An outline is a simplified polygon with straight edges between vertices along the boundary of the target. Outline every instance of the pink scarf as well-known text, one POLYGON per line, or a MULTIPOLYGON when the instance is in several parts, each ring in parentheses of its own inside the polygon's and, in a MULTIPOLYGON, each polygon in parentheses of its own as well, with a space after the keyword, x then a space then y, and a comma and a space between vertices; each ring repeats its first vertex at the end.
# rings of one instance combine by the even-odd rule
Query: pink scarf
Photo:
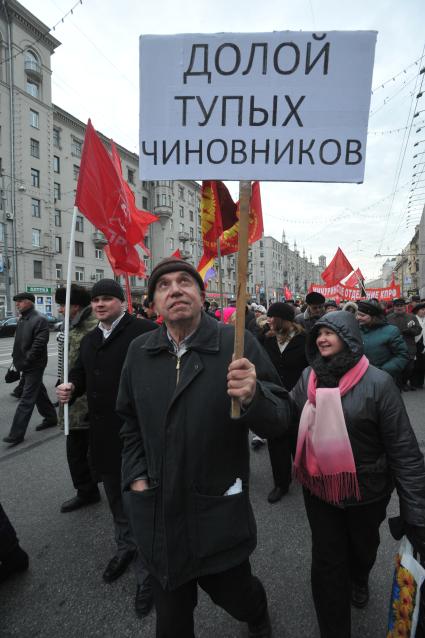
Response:
POLYGON ((357 479, 355 463, 342 408, 341 399, 364 375, 369 365, 368 359, 363 355, 356 365, 341 377, 337 388, 317 388, 317 378, 313 369, 309 377, 307 393, 308 398, 301 415, 293 473, 295 478, 313 494, 330 503, 338 503, 345 499, 354 497, 359 501, 361 497, 357 479))

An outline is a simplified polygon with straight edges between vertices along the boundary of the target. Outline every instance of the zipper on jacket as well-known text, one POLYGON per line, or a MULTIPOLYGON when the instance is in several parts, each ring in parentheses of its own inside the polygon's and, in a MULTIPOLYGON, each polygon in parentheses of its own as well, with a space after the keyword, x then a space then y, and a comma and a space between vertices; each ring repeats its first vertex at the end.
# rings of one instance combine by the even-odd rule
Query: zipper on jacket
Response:
POLYGON ((181 357, 177 356, 176 357, 176 386, 177 386, 179 382, 180 372, 180 363, 181 357))

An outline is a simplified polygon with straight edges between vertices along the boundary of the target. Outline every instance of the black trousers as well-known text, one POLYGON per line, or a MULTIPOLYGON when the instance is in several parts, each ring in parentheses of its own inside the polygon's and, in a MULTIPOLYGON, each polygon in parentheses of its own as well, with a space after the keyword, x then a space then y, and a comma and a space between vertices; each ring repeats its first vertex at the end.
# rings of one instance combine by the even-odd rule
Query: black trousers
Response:
POLYGON ((99 492, 90 461, 89 446, 89 429, 79 429, 77 430, 71 430, 66 438, 66 450, 68 463, 71 476, 74 487, 77 491, 78 496, 83 499, 92 497, 99 492))
POLYGON ((421 353, 417 353, 415 361, 413 370, 410 377, 410 382, 412 386, 417 387, 424 387, 425 371, 425 355, 421 353))
POLYGON ((24 437, 35 405, 42 418, 52 422, 57 422, 57 415, 52 403, 49 398, 45 387, 43 383, 43 377, 44 369, 34 369, 21 373, 24 380, 22 396, 18 404, 10 431, 10 436, 14 438, 19 438, 24 437))
POLYGON ((410 379, 414 369, 414 359, 409 359, 408 363, 404 369, 401 374, 401 379, 402 387, 406 385, 410 379))
POLYGON ((274 485, 281 488, 284 493, 288 491, 292 478, 292 459, 295 455, 296 445, 296 433, 292 433, 278 438, 268 440, 268 448, 273 477, 274 485))
POLYGON ((267 600, 265 591, 260 580, 252 575, 249 559, 236 567, 217 574, 202 576, 183 585, 172 591, 164 590, 161 585, 156 579, 152 577, 152 585, 157 621, 156 638, 194 638, 194 626, 193 615, 197 602, 197 584, 210 596, 214 603, 226 610, 230 615, 242 622, 257 622, 263 615, 267 608, 267 600))
POLYGON ((311 581, 313 598, 319 625, 321 638, 351 638, 351 585, 352 581, 365 585, 368 581, 369 573, 374 565, 380 541, 379 528, 386 515, 386 510, 390 496, 373 503, 343 508, 330 505, 304 490, 304 498, 306 510, 312 534, 312 550, 311 581))
POLYGON ((18 541, 17 536, 15 530, 2 506, 0 505, 0 562, 4 561, 16 548, 18 545, 18 541))

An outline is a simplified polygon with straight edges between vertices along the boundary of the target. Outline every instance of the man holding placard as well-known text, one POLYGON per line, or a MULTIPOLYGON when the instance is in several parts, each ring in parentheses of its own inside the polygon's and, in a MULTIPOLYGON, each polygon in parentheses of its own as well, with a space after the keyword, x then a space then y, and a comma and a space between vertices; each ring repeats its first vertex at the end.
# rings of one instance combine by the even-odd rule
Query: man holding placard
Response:
POLYGON ((193 613, 197 600, 197 584, 206 591, 214 601, 235 618, 248 624, 250 637, 265 638, 271 635, 266 596, 262 583, 251 573, 249 557, 256 545, 256 526, 249 498, 249 462, 248 429, 252 429, 262 436, 279 436, 288 429, 290 418, 290 404, 275 372, 251 334, 246 334, 245 357, 232 361, 234 329, 215 320, 203 312, 204 283, 198 272, 187 262, 171 257, 160 262, 153 270, 149 282, 148 297, 157 313, 165 319, 161 329, 137 339, 131 344, 123 370, 116 408, 125 422, 121 431, 123 442, 123 479, 124 497, 138 547, 151 575, 157 618, 157 638, 189 638, 194 636, 193 613), (230 415, 230 397, 240 400, 242 412, 240 418, 232 419, 230 415))

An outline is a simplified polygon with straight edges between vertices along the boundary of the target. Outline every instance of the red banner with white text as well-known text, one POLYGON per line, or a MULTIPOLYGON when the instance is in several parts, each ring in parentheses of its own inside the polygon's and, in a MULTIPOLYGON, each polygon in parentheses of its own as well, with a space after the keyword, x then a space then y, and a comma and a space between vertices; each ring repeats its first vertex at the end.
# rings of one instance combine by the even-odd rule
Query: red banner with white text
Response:
MULTIPOLYGON (((310 285, 309 292, 319 292, 327 299, 335 299, 338 295, 341 301, 355 301, 361 299, 361 291, 357 288, 348 287, 341 284, 329 287, 313 284, 310 285)), ((384 288, 366 288, 366 294, 367 298, 375 298, 381 301, 390 301, 401 296, 399 284, 384 288)))

